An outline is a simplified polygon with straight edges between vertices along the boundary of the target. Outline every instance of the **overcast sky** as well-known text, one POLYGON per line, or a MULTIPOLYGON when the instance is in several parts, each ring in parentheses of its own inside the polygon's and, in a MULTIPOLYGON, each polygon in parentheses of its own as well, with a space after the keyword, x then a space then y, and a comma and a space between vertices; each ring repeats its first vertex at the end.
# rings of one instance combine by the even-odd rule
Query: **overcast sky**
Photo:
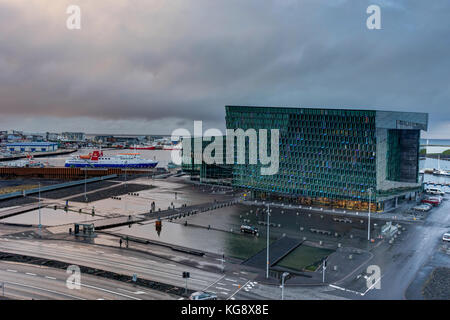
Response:
POLYGON ((429 112, 429 131, 422 136, 432 138, 450 138, 450 0, 369 0, 139 0, 0 0, 0 128, 42 132, 70 130, 92 133, 170 133, 178 127, 192 128, 192 120, 204 120, 204 128, 215 127, 224 129, 225 105, 244 105, 365 108, 387 110, 429 112), (371 4, 381 5, 381 30, 367 30, 366 25, 366 8, 371 4), (66 8, 73 3, 81 7, 81 30, 67 30, 66 25, 66 8))

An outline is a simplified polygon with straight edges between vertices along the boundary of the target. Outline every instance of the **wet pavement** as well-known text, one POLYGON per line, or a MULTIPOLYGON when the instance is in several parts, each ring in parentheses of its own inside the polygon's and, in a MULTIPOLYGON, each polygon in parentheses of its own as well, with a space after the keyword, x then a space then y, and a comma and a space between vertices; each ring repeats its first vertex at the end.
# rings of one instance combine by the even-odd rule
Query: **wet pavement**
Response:
MULTIPOLYGON (((53 226, 77 222, 86 222, 100 218, 94 217, 89 214, 83 213, 78 213, 59 209, 55 210, 52 208, 41 208, 41 224, 44 226, 53 226)), ((39 225, 39 210, 35 210, 0 220, 5 223, 28 224, 39 225)))

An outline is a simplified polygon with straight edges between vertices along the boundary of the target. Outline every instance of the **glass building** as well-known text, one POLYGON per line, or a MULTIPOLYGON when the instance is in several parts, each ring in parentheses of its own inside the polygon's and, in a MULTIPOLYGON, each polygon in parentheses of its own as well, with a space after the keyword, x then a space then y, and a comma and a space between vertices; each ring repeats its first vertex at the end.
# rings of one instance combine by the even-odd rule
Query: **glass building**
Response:
MULTIPOLYGON (((368 209, 370 195, 373 210, 382 211, 396 206, 399 197, 411 197, 423 187, 419 177, 419 150, 420 130, 427 130, 428 114, 424 113, 337 109, 269 107, 226 106, 226 129, 269 129, 278 129, 280 134, 279 145, 279 172, 273 175, 260 175, 261 164, 233 164, 232 169, 232 186, 248 190, 253 197, 261 199, 276 199, 303 204, 313 204, 360 210, 368 209)), ((248 159, 248 149, 246 155, 248 159)))
POLYGON ((224 136, 213 136, 211 141, 205 141, 202 137, 188 138, 182 138, 182 168, 183 172, 190 174, 192 180, 197 180, 203 183, 210 184, 231 185, 233 175, 232 168, 232 164, 226 164, 226 144, 224 136), (213 163, 209 164, 203 161, 203 153, 206 147, 212 143, 216 139, 220 139, 223 147, 220 151, 219 148, 214 150, 211 155, 221 159, 220 163, 213 163), (200 148, 196 149, 196 142, 200 148))

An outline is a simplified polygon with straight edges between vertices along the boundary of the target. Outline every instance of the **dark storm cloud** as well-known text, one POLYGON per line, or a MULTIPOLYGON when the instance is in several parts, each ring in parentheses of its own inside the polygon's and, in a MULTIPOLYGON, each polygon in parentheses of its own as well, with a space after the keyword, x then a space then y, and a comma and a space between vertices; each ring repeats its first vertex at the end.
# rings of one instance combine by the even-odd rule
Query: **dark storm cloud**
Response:
POLYGON ((389 110, 430 112, 431 127, 438 127, 450 136, 448 104, 450 96, 450 46, 448 14, 450 2, 443 0, 429 2, 417 0, 375 1, 282 0, 276 1, 245 0, 137 1, 55 1, 50 4, 38 1, 0 0, 0 105, 3 116, 14 116, 59 117, 114 120, 158 120, 177 119, 172 124, 179 126, 194 120, 205 120, 214 123, 224 123, 224 104, 289 106, 366 107, 389 110), (70 31, 65 28, 65 9, 70 4, 79 4, 82 11, 82 30, 70 31), (382 12, 382 30, 371 31, 365 28, 368 4, 380 4, 382 12))

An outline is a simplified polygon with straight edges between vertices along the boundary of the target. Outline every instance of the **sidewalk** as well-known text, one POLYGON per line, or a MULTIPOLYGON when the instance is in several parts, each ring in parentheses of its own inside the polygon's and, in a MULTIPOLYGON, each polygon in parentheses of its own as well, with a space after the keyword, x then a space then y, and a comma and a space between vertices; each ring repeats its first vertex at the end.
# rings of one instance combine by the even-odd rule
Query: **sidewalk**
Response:
MULTIPOLYGON (((297 209, 309 211, 316 213, 326 214, 333 215, 346 215, 354 217, 368 217, 368 211, 356 211, 340 209, 326 209, 319 207, 300 205, 285 204, 281 203, 272 202, 268 202, 253 200, 245 200, 240 203, 246 205, 250 205, 267 206, 268 204, 272 207, 285 209, 290 210, 295 210, 297 209)), ((373 219, 390 220, 412 222, 418 222, 419 220, 414 220, 414 216, 405 212, 409 210, 412 206, 417 205, 413 202, 405 203, 396 208, 395 211, 379 213, 380 212, 371 212, 370 216, 372 220, 373 219), (401 210, 404 212, 397 212, 401 210)))

